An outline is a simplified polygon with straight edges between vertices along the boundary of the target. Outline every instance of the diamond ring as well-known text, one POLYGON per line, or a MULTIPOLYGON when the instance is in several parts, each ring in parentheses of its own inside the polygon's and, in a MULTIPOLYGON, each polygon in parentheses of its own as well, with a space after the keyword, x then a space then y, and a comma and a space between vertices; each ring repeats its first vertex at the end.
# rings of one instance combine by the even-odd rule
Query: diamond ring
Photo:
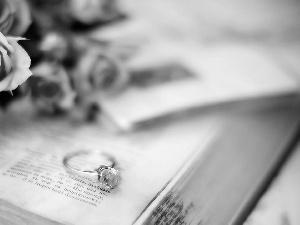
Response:
POLYGON ((107 156, 105 156, 105 160, 108 161, 109 165, 101 165, 96 168, 97 169, 89 170, 83 170, 78 168, 70 163, 70 160, 80 155, 89 155, 94 152, 92 151, 78 151, 78 152, 67 154, 63 159, 63 163, 66 168, 71 172, 74 174, 79 175, 79 176, 88 178, 95 182, 99 181, 101 185, 103 185, 104 188, 109 189, 115 189, 118 185, 121 180, 120 174, 118 169, 114 168, 116 164, 115 160, 111 157, 107 156))

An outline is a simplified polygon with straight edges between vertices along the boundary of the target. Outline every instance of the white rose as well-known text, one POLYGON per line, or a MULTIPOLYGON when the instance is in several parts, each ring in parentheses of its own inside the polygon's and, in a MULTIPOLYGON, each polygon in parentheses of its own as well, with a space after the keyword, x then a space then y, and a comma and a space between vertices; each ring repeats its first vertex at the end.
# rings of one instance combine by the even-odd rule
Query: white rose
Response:
POLYGON ((74 91, 72 90, 67 72, 61 65, 53 64, 47 62, 43 62, 32 68, 33 75, 29 82, 27 82, 27 86, 31 93, 32 100, 41 111, 49 112, 51 113, 56 111, 54 110, 66 111, 70 110, 74 106, 74 102, 76 95, 74 91))
POLYGON ((31 23, 32 22, 30 9, 26 0, 0 0, 0 32, 1 32, 6 35, 6 34, 13 35, 20 35, 24 34, 31 23))
POLYGON ((70 8, 71 13, 75 18, 84 23, 91 23, 101 21, 106 21, 110 20, 114 18, 118 15, 118 11, 117 7, 116 0, 84 0, 86 1, 80 0, 69 0, 70 8))
POLYGON ((13 22, 13 17, 12 12, 10 6, 8 2, 3 0, 0 0, 0 32, 7 33, 11 27, 13 22))
POLYGON ((29 78, 32 74, 29 68, 31 63, 31 59, 27 53, 17 42, 20 40, 24 40, 23 38, 5 37, 0 31, 0 91, 11 91, 15 89, 29 78))
POLYGON ((86 53, 82 55, 78 62, 75 70, 73 74, 74 84, 75 88, 80 96, 88 95, 94 92, 98 92, 102 94, 109 95, 114 95, 122 91, 126 86, 129 80, 129 75, 124 63, 119 60, 116 56, 110 53, 106 52, 102 52, 98 49, 89 49, 86 53))

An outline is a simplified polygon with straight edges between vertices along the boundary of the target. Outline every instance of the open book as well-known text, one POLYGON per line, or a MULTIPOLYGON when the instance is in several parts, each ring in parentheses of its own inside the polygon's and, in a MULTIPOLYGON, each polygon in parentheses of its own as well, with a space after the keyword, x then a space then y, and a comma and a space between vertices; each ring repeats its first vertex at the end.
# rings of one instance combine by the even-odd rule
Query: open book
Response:
POLYGON ((216 118, 191 119, 159 127, 153 128, 136 133, 121 134, 112 134, 104 130, 98 125, 78 125, 59 119, 24 118, 20 119, 21 115, 2 115, 0 120, 1 127, 0 132, 0 206, 0 224, 19 224, 18 221, 22 221, 28 224, 70 224, 78 225, 89 224, 132 224, 160 190, 182 170, 191 159, 202 154, 211 141, 217 135, 220 120, 216 118), (96 149, 115 158, 122 178, 118 188, 111 190, 106 190, 98 183, 94 183, 84 178, 68 173, 62 163, 63 158, 67 153, 90 149, 96 149))
POLYGON ((256 45, 236 44, 222 44, 210 46, 202 46, 183 43, 179 45, 167 43, 151 46, 148 53, 147 60, 143 59, 146 63, 138 59, 131 66, 134 71, 133 80, 121 95, 110 97, 102 97, 100 103, 105 114, 117 127, 123 130, 129 130, 140 126, 150 121, 160 119, 172 115, 177 115, 191 111, 205 109, 211 106, 229 103, 240 103, 246 100, 255 102, 260 99, 267 99, 276 96, 288 95, 299 93, 299 82, 297 78, 289 73, 266 52, 263 48, 256 45), (152 59, 149 63, 148 57, 152 59))
POLYGON ((299 125, 299 108, 284 104, 278 107, 224 117, 195 117, 147 129, 134 133, 121 133, 112 135, 97 125, 79 125, 58 119, 47 120, 33 117, 26 119, 11 115, 1 116, 0 143, 0 224, 72 224, 76 225, 87 224, 125 224, 172 224, 177 221, 183 224, 231 224, 235 222, 241 223, 272 177, 287 153, 293 146, 299 125), (116 189, 106 190, 98 183, 94 183, 82 177, 68 173, 64 168, 62 162, 64 156, 72 151, 96 149, 115 158, 123 180, 116 189))

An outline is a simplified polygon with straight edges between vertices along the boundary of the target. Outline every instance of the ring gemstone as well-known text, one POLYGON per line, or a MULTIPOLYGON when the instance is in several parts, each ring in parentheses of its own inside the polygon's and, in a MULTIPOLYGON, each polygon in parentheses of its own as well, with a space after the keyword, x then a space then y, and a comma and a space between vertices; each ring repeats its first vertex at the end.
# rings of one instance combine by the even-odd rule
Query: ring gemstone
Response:
POLYGON ((112 189, 116 188, 121 180, 121 178, 117 169, 111 167, 107 167, 107 168, 102 169, 99 174, 99 179, 100 183, 104 184, 104 185, 110 189, 112 189))

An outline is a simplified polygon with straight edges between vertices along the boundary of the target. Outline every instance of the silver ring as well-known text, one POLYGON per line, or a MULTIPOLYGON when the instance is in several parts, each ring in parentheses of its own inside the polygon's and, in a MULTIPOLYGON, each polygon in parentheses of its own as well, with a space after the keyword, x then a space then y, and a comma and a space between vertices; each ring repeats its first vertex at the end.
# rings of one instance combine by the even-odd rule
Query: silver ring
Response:
POLYGON ((105 156, 105 158, 111 163, 108 165, 101 165, 97 168, 94 170, 82 170, 74 167, 69 164, 70 159, 71 159, 80 155, 86 155, 94 153, 94 151, 78 151, 78 152, 67 154, 63 159, 63 165, 72 173, 78 175, 82 177, 88 178, 95 182, 100 182, 100 184, 104 186, 103 187, 108 189, 112 189, 116 188, 121 180, 121 177, 119 172, 120 171, 113 167, 117 164, 116 163, 113 157, 103 155, 105 156))

